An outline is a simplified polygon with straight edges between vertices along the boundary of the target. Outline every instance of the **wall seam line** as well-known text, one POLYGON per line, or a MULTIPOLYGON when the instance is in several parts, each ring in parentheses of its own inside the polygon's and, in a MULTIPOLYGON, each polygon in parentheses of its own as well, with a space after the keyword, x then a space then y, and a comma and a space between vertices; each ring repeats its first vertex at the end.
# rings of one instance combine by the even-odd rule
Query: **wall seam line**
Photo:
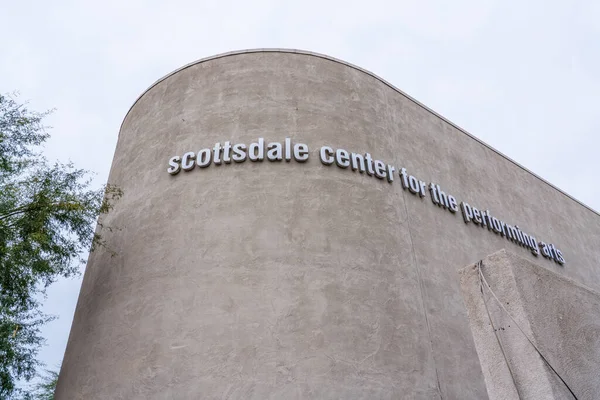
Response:
POLYGON ((440 399, 443 400, 444 398, 442 394, 436 359, 433 348, 433 343, 431 335, 431 329, 429 321, 428 314, 425 302, 424 290, 420 271, 417 263, 415 250, 410 221, 410 216, 407 205, 405 189, 402 189, 402 194, 404 206, 406 214, 406 224, 408 228, 410 244, 412 252, 413 264, 416 271, 419 284, 420 297, 428 333, 430 350, 431 350, 431 355, 436 376, 437 387, 440 399))

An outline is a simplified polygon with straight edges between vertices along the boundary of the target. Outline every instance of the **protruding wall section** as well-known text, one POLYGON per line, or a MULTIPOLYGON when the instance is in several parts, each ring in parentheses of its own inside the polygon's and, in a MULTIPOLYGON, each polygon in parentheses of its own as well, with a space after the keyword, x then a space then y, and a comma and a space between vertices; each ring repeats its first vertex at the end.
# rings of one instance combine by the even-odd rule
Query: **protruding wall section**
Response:
POLYGON ((578 399, 595 399, 600 391, 600 378, 597 372, 600 365, 600 294, 515 255, 502 251, 484 258, 482 262, 465 268, 461 272, 461 283, 475 341, 490 399, 573 399, 575 394, 578 399), (546 361, 551 365, 555 372, 548 365, 546 361))

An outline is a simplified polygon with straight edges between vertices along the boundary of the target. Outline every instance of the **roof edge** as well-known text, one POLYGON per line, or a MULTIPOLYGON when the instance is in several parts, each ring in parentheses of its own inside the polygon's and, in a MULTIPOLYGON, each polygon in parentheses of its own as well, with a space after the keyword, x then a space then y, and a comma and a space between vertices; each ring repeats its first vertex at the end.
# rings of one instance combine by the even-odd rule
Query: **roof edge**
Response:
POLYGON ((379 76, 365 69, 345 61, 326 55, 314 52, 296 49, 274 48, 257 48, 251 49, 232 51, 219 54, 199 59, 183 66, 165 75, 156 81, 139 95, 127 112, 120 127, 119 134, 126 119, 133 108, 144 95, 158 84, 181 71, 197 64, 225 57, 253 53, 286 53, 306 55, 324 59, 335 62, 362 72, 378 80, 409 100, 450 125, 469 137, 497 154, 551 187, 590 211, 599 216, 599 212, 551 183, 493 147, 433 110, 379 76))

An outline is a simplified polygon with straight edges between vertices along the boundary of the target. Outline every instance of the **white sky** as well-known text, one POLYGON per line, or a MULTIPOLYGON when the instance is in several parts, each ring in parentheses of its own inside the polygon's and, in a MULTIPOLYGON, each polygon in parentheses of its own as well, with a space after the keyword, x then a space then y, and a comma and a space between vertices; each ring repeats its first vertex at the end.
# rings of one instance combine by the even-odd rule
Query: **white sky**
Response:
MULTIPOLYGON (((48 120, 52 136, 44 151, 50 160, 72 161, 79 167, 97 172, 96 187, 106 181, 122 119, 136 97, 158 78, 196 59, 232 50, 265 47, 297 48, 327 54, 370 70, 594 209, 600 210, 600 155, 600 1, 496 0, 297 1, 271 0, 237 1, 143 1, 139 0, 67 1, 0 0, 0 92, 20 91, 22 100, 29 100, 32 110, 58 109, 48 120)), ((62 280, 50 288, 45 310, 60 317, 44 329, 49 344, 41 351, 41 359, 52 367, 62 360, 81 280, 62 280)))

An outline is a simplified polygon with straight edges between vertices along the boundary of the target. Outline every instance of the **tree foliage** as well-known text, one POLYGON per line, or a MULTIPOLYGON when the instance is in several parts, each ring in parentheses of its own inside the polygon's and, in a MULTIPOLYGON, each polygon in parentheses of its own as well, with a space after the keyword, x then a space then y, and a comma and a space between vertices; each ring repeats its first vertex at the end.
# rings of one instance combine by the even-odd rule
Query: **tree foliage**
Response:
POLYGON ((47 373, 38 384, 37 384, 33 393, 33 400, 53 400, 57 382, 58 380, 58 371, 50 370, 46 370, 47 373))
POLYGON ((44 375, 41 376, 39 381, 34 384, 32 389, 27 391, 21 391, 21 393, 17 396, 21 398, 18 400, 53 400, 55 392, 59 374, 58 370, 46 370, 44 375))
POLYGON ((25 104, 20 104, 11 95, 0 95, 0 399, 16 394, 16 382, 20 380, 28 381, 34 377, 40 364, 36 358, 39 347, 44 343, 39 331, 41 326, 53 318, 40 312, 40 301, 49 285, 60 277, 69 277, 78 273, 82 254, 103 241, 98 231, 93 231, 98 215, 109 211, 113 202, 121 196, 121 190, 110 185, 97 190, 91 190, 89 172, 75 168, 72 164, 50 163, 40 154, 40 147, 49 137, 43 122, 48 113, 39 113, 28 110, 25 104))

